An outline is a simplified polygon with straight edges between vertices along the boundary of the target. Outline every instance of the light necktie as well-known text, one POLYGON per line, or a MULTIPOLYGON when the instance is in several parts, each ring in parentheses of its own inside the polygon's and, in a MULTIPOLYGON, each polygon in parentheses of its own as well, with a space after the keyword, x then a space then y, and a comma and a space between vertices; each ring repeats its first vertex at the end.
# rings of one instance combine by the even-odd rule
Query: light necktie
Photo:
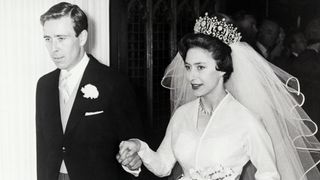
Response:
POLYGON ((68 85, 68 79, 70 76, 72 74, 66 71, 61 71, 61 76, 59 88, 63 103, 66 104, 68 101, 71 94, 71 91, 69 86, 68 85))

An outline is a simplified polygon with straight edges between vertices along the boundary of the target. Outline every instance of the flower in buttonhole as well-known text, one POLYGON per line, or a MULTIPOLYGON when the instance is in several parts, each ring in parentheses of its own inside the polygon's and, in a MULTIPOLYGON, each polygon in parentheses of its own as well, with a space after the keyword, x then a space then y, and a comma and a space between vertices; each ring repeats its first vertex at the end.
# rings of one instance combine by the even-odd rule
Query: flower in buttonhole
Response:
POLYGON ((88 84, 86 85, 85 86, 81 88, 81 92, 83 93, 83 97, 86 98, 94 99, 98 98, 99 94, 99 92, 97 88, 95 88, 97 87, 91 84, 88 84))

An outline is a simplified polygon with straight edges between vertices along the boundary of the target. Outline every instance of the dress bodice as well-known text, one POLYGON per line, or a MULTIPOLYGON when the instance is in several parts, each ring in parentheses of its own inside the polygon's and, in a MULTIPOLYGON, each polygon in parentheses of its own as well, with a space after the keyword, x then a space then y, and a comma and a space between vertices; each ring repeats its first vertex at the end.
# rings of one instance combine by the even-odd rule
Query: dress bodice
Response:
POLYGON ((157 151, 153 156, 159 155, 160 158, 156 160, 158 163, 163 161, 165 165, 161 167, 152 166, 152 156, 148 156, 146 144, 142 144, 142 152, 138 152, 144 163, 152 172, 159 171, 154 174, 160 175, 160 171, 166 172, 166 174, 170 173, 172 167, 175 161, 178 161, 182 168, 185 177, 191 177, 195 171, 203 172, 211 168, 221 167, 232 172, 230 175, 232 180, 238 180, 245 164, 250 160, 257 168, 256 179, 279 179, 279 175, 276 168, 274 157, 272 144, 270 138, 259 119, 252 114, 229 94, 221 101, 213 113, 203 132, 198 131, 197 125, 199 98, 179 108, 173 116, 168 126, 165 138, 157 151), (166 171, 158 170, 165 167, 166 171))
MULTIPOLYGON (((192 169, 199 170, 221 165, 232 169, 236 175, 240 175, 243 167, 248 162, 249 158, 247 153, 246 144, 248 134, 242 121, 233 117, 236 112, 230 112, 223 107, 230 102, 228 94, 219 104, 213 113, 206 127, 203 132, 199 132, 196 127, 197 120, 198 108, 192 108, 193 114, 192 116, 186 116, 183 121, 176 126, 177 128, 172 130, 173 135, 172 142, 173 152, 177 160, 182 167, 185 176, 189 176, 192 169)), ((195 106, 197 106, 199 100, 196 100, 195 106)))

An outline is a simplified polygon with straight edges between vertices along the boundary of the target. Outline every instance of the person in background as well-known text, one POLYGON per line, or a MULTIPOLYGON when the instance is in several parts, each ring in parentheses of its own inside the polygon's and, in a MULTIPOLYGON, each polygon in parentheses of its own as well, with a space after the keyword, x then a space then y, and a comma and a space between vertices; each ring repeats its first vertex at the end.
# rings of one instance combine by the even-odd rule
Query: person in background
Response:
POLYGON ((283 42, 284 48, 281 53, 280 56, 275 57, 273 61, 274 64, 284 70, 291 74, 291 67, 293 63, 293 62, 297 60, 301 52, 302 52, 306 49, 307 45, 306 39, 302 31, 301 31, 297 29, 291 29, 285 37, 283 42))
MULTIPOLYGON (((305 104, 302 106, 312 119, 319 125, 320 123, 320 77, 320 33, 320 17, 309 22, 306 27, 305 32, 305 36, 307 40, 307 46, 305 50, 301 52, 297 58, 292 64, 291 69, 290 67, 290 72, 298 78, 300 82, 301 86, 301 90, 305 96, 305 104)), ((318 139, 320 139, 320 135, 317 134, 318 139)))
POLYGON ((280 35, 280 26, 274 21, 267 19, 261 23, 261 24, 258 29, 257 36, 257 38, 255 46, 253 46, 256 50, 258 52, 265 58, 270 61, 271 59, 271 53, 274 48, 275 46, 276 48, 277 43, 281 42, 279 38, 280 38, 279 33, 280 35))
POLYGON ((284 40, 286 36, 286 34, 283 28, 281 27, 279 27, 279 31, 280 30, 275 44, 271 50, 269 56, 269 61, 273 63, 273 64, 277 64, 278 62, 276 61, 278 57, 279 58, 283 56, 286 56, 286 50, 284 42, 284 40))
POLYGON ((242 36, 241 41, 242 41, 246 42, 252 46, 254 46, 254 45, 256 41, 256 35, 258 31, 257 28, 257 22, 255 17, 253 16, 255 15, 250 14, 245 11, 239 11, 234 14, 233 18, 235 22, 235 24, 238 28, 242 36))
POLYGON ((296 30, 291 30, 288 34, 285 39, 285 43, 288 48, 288 49, 290 53, 289 57, 295 58, 299 57, 300 53, 301 53, 306 49, 307 45, 307 41, 304 34, 301 30, 295 29, 296 30))
MULTIPOLYGON (((121 141, 133 137, 141 137, 141 125, 133 91, 130 86, 127 78, 101 63, 91 55, 86 53, 84 47, 87 41, 88 33, 88 23, 86 14, 76 5, 62 2, 53 6, 39 18, 43 27, 43 38, 49 54, 57 69, 41 77, 38 81, 36 93, 36 126, 37 148, 37 180, 44 180, 122 180, 131 179, 131 175, 123 172, 122 168, 114 157, 118 151, 118 146, 121 141)), ((140 157, 136 156, 132 163, 141 165, 140 157)))

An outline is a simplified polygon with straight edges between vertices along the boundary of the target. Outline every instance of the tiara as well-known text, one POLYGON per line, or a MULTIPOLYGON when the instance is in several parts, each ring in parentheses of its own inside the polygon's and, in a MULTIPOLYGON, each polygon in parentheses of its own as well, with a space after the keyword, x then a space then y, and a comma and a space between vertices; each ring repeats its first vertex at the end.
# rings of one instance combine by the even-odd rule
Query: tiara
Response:
POLYGON ((237 32, 237 27, 233 27, 233 24, 227 23, 225 18, 222 18, 221 22, 216 16, 210 18, 206 12, 204 17, 199 17, 196 21, 194 28, 194 33, 200 33, 212 36, 217 38, 221 40, 226 44, 231 44, 240 41, 241 37, 241 33, 237 32))

